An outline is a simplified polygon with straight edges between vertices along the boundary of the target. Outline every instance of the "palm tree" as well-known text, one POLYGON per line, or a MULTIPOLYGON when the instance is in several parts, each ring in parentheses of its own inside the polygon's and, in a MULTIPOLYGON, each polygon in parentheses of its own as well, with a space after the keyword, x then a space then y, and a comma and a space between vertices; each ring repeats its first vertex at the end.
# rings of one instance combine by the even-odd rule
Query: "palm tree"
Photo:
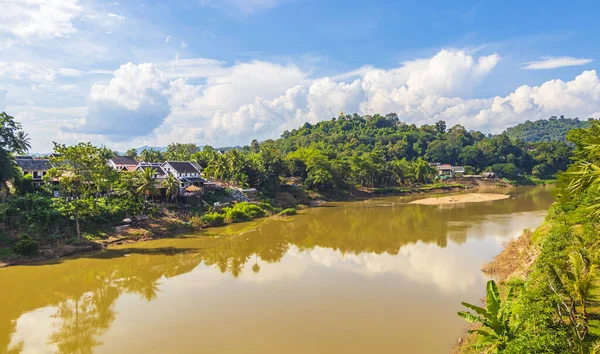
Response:
POLYGON ((21 130, 17 132, 17 139, 21 149, 25 152, 28 152, 31 148, 31 139, 28 134, 21 130))
POLYGON ((149 167, 147 167, 142 170, 138 172, 137 178, 138 186, 136 190, 139 193, 143 193, 145 197, 150 196, 154 202, 153 196, 158 194, 158 190, 156 186, 156 176, 155 178, 156 170, 149 167))
POLYGON ((486 348, 486 353, 500 352, 505 348, 509 341, 513 339, 516 331, 510 327, 511 305, 514 295, 514 289, 511 287, 503 304, 502 302, 496 284, 493 280, 487 282, 486 293, 486 308, 481 307, 464 302, 461 304, 469 309, 475 311, 476 316, 470 312, 458 312, 458 315, 471 323, 481 323, 484 329, 478 329, 470 330, 469 333, 475 333, 483 337, 483 341, 474 346, 480 348, 486 348))
POLYGON ((177 205, 178 205, 177 194, 178 196, 179 186, 179 181, 174 175, 170 174, 161 182, 161 187, 165 188, 165 189, 167 200, 171 200, 174 199, 176 204, 177 205))
MULTIPOLYGON (((568 170, 560 176, 565 180, 567 185, 564 196, 571 196, 580 195, 592 188, 600 189, 600 122, 594 120, 588 129, 577 129, 569 132, 568 138, 578 146, 574 154, 576 160, 568 170)), ((600 197, 595 199, 589 208, 595 216, 600 216, 600 197)))

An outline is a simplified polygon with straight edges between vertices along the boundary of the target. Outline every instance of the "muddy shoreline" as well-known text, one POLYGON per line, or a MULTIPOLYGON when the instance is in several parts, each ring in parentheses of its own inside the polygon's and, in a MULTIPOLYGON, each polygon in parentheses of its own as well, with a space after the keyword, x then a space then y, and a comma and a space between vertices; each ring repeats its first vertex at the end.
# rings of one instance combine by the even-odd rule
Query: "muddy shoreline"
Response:
MULTIPOLYGON (((106 240, 92 241, 84 241, 80 243, 71 245, 62 245, 58 247, 46 247, 40 248, 39 254, 33 257, 17 256, 4 260, 0 260, 0 268, 12 266, 40 263, 54 259, 100 251, 105 249, 124 244, 130 244, 166 238, 173 238, 182 234, 207 229, 202 227, 182 226, 175 229, 165 230, 164 224, 157 227, 127 228, 127 233, 134 233, 139 236, 133 238, 115 230, 106 240)), ((309 200, 306 205, 310 208, 319 207, 330 202, 359 201, 391 196, 408 196, 420 194, 432 194, 439 193, 448 194, 463 191, 467 188, 478 188, 482 186, 467 186, 459 184, 456 185, 448 185, 426 189, 413 188, 405 189, 371 189, 352 190, 344 194, 335 194, 321 195, 314 199, 309 200)))

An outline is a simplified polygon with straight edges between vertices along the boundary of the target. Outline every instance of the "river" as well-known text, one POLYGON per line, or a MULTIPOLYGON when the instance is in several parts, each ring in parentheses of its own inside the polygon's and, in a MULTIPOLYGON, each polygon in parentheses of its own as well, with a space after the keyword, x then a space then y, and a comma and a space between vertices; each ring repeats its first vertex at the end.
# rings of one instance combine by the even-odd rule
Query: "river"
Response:
POLYGON ((486 278, 479 269, 501 251, 503 243, 540 224, 553 200, 550 189, 542 186, 507 190, 514 197, 502 201, 445 206, 432 206, 407 204, 413 197, 388 197, 353 203, 333 203, 304 211, 293 217, 263 219, 259 221, 206 230, 198 234, 125 246, 83 256, 61 259, 48 263, 0 269, 0 352, 29 353, 243 353, 255 354, 312 353, 447 353, 466 328, 465 322, 456 315, 462 301, 478 303, 484 295, 486 278))

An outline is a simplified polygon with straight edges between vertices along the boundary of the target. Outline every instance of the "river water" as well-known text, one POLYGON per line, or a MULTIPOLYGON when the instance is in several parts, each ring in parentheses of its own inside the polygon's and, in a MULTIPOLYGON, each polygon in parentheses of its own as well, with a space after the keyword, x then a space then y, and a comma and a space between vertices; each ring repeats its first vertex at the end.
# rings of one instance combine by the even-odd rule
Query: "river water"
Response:
POLYGON ((447 353, 466 328, 465 322, 456 315, 462 301, 478 303, 484 295, 486 278, 479 269, 501 251, 504 242, 519 235, 526 228, 534 229, 541 223, 553 199, 549 187, 506 189, 513 197, 503 201, 446 206, 408 205, 409 197, 389 197, 354 203, 333 203, 286 218, 272 218, 220 228, 208 229, 198 234, 131 245, 49 263, 0 269, 0 353, 234 353, 267 354, 274 353, 447 353))

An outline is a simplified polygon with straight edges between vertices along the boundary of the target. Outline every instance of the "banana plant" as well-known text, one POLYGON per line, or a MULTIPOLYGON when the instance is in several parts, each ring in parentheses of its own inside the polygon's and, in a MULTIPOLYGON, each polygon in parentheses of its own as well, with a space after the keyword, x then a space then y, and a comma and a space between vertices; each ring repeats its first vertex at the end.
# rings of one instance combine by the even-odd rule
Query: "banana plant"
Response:
POLYGON ((516 330, 512 330, 510 325, 511 309, 511 304, 514 297, 514 288, 510 288, 505 300, 502 302, 495 282, 491 280, 487 282, 486 291, 486 307, 484 308, 464 302, 461 304, 465 307, 475 312, 475 314, 467 311, 462 312, 458 312, 458 315, 470 323, 480 323, 483 328, 469 330, 469 333, 474 333, 479 335, 483 340, 473 346, 480 349, 485 348, 485 353, 496 353, 501 352, 514 337, 516 330))

